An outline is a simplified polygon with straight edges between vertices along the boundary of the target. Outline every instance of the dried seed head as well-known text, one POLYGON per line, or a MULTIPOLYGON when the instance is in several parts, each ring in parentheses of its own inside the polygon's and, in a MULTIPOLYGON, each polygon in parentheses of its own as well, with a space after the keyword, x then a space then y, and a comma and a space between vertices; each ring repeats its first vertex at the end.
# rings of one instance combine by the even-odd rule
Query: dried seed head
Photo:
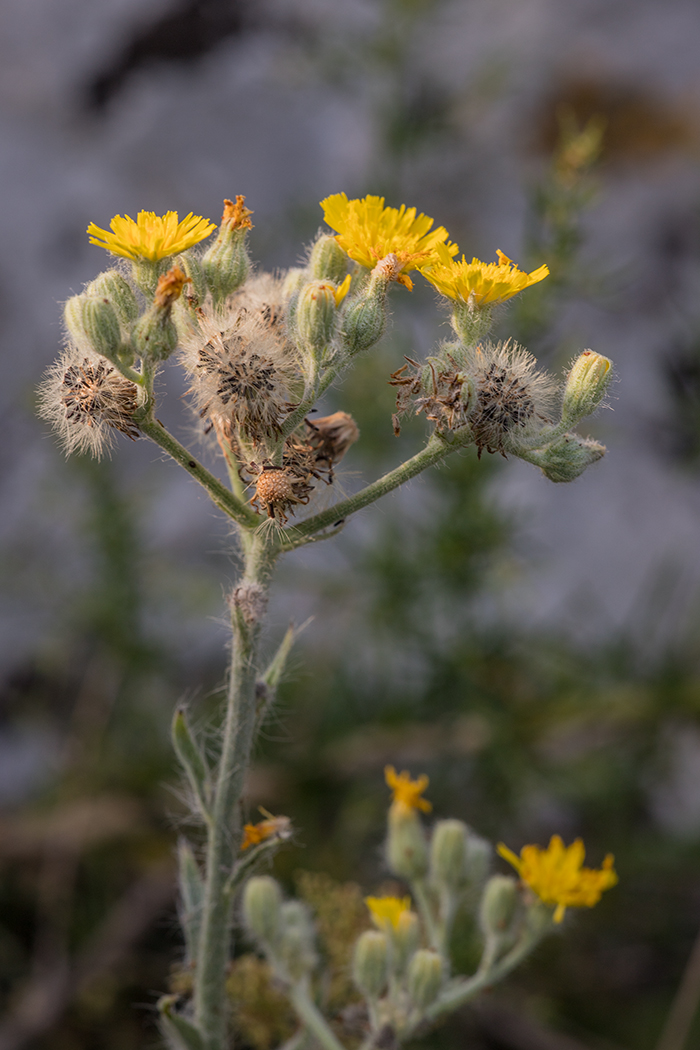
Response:
POLYGON ((359 430, 353 418, 346 412, 339 411, 327 416, 312 420, 305 419, 308 435, 307 439, 310 446, 314 449, 316 461, 319 468, 328 470, 332 473, 332 466, 341 460, 351 445, 359 439, 359 430))
POLYGON ((267 603, 267 596, 265 590, 259 583, 248 583, 241 585, 234 589, 229 599, 229 604, 242 615, 246 625, 250 626, 260 621, 264 615, 267 603))
POLYGON ((295 360, 286 337, 280 283, 266 274, 248 283, 243 291, 234 297, 225 313, 216 313, 210 308, 200 311, 198 331, 187 339, 183 363, 193 377, 192 392, 201 417, 226 430, 241 428, 249 439, 261 442, 277 432, 282 421, 290 410, 291 387, 295 378, 295 360))
POLYGON ((56 428, 67 455, 73 452, 90 452, 98 458, 112 443, 115 429, 134 439, 140 434, 133 418, 137 405, 137 387, 118 373, 110 363, 94 354, 87 354, 70 345, 48 372, 39 392, 40 402, 39 414, 56 428))
POLYGON ((278 520, 283 524, 287 522, 287 514, 294 505, 308 503, 312 486, 307 475, 300 476, 288 467, 280 468, 265 464, 259 474, 256 483, 256 492, 250 503, 262 506, 266 511, 269 518, 278 520))
POLYGON ((518 440, 525 432, 548 420, 557 385, 550 376, 537 370, 535 357, 511 341, 499 345, 483 344, 470 351, 467 370, 473 378, 475 389, 474 402, 467 413, 479 454, 485 449, 490 452, 517 451, 518 440))

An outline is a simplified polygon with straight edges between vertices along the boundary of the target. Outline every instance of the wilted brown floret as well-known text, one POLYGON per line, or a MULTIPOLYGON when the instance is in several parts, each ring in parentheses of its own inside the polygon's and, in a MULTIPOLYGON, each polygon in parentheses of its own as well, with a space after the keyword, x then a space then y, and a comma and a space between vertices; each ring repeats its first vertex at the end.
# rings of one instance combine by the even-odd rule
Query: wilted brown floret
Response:
POLYGON ((347 413, 339 411, 330 415, 313 420, 305 419, 307 430, 307 440, 314 452, 316 463, 319 469, 326 469, 329 473, 329 480, 333 480, 333 465, 341 460, 349 448, 359 437, 359 430, 353 418, 347 413))

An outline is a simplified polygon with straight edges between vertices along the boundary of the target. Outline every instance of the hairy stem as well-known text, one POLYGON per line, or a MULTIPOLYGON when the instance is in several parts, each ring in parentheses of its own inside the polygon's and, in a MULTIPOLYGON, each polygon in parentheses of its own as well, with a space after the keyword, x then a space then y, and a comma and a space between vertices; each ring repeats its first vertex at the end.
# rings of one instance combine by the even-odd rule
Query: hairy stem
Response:
POLYGON ((293 549, 310 535, 343 520, 353 513, 369 505, 442 459, 450 453, 463 446, 459 443, 449 441, 436 431, 431 436, 425 447, 413 457, 364 488, 357 494, 340 501, 329 508, 300 522, 284 530, 284 538, 280 541, 282 550, 293 549))
POLYGON ((302 1022, 318 1041, 325 1050, 346 1050, 336 1037, 323 1016, 310 998, 307 987, 303 985, 297 985, 288 992, 290 1000, 302 1022))
MULTIPOLYGON (((228 687, 227 706, 221 754, 216 780, 212 810, 212 821, 207 840, 205 887, 195 978, 195 1021, 202 1034, 206 1050, 225 1050, 227 1017, 225 989, 226 969, 230 953, 233 898, 228 885, 240 838, 240 804, 254 736, 256 717, 255 683, 258 671, 257 660, 261 624, 258 620, 235 608, 232 617, 233 637, 228 687)), ((263 533, 244 536, 245 568, 238 590, 253 588, 263 600, 274 557, 263 533)))

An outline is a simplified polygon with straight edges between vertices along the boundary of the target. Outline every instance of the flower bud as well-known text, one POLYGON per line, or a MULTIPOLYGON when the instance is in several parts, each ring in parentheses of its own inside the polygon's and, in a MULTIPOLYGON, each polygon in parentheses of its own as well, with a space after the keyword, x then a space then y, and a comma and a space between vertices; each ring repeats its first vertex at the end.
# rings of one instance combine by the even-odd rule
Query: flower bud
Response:
POLYGON ((467 869, 467 827, 462 821, 451 819, 438 821, 435 826, 431 842, 430 863, 432 878, 455 890, 465 882, 467 869))
POLYGON ((289 901, 281 906, 281 933, 276 952, 288 975, 295 981, 299 980, 313 969, 316 963, 316 956, 313 946, 313 931, 307 910, 301 902, 289 901))
POLYGON ((479 914, 481 927, 486 937, 500 937, 507 934, 511 928, 518 912, 520 901, 516 881, 512 876, 494 875, 488 880, 481 900, 479 914))
POLYGON ((258 876, 250 879, 246 885, 243 896, 243 916, 246 927, 257 939, 268 944, 274 944, 279 936, 282 920, 282 906, 281 893, 278 883, 271 876, 258 876))
POLYGON ((183 296, 183 305, 187 305, 192 309, 202 305, 206 297, 207 291, 207 285, 201 260, 191 252, 186 252, 176 258, 176 263, 189 280, 189 287, 183 296))
POLYGON ((573 426, 584 417, 592 413, 599 405, 608 387, 612 373, 612 364, 609 359, 590 350, 585 350, 574 362, 569 372, 563 396, 562 421, 567 426, 573 426))
POLYGON ((322 351, 332 339, 337 311, 334 285, 328 281, 310 281, 303 288, 297 301, 295 315, 295 327, 299 342, 309 350, 322 351))
POLYGON ((392 959, 393 969, 398 973, 402 973, 408 962, 419 947, 421 934, 419 918, 414 912, 408 910, 401 913, 395 927, 391 927, 390 934, 393 946, 392 959))
POLYGON ((132 342, 137 353, 144 358, 154 361, 166 360, 176 348, 178 341, 177 328, 171 317, 172 307, 181 294, 183 288, 188 279, 181 269, 176 264, 164 275, 159 278, 153 304, 137 322, 132 331, 132 342))
POLYGON ((321 234, 314 243, 309 257, 309 268, 312 276, 318 280, 328 280, 338 283, 342 282, 347 272, 348 257, 338 244, 334 235, 321 234))
POLYGON ((424 831, 416 812, 406 808, 398 808, 393 804, 389 812, 387 850, 387 859, 390 869, 396 874, 409 881, 424 877, 428 868, 428 848, 424 831))
POLYGON ((250 262, 247 250, 247 232, 252 226, 249 216, 253 213, 244 206, 245 196, 237 195, 235 203, 227 199, 224 203, 224 210, 217 238, 202 258, 203 271, 215 305, 219 304, 244 283, 250 271, 250 262))
POLYGON ((138 315, 138 306, 136 298, 131 287, 118 270, 112 269, 101 274, 89 284, 86 290, 87 295, 105 299, 109 301, 115 312, 120 325, 127 330, 138 315))
POLYGON ((407 977, 407 984, 409 997, 418 1009, 422 1012, 434 1002, 438 995, 442 984, 442 963, 440 957, 435 951, 428 949, 419 949, 413 956, 409 965, 407 977))
POLYGON ((355 946, 353 962, 353 978, 359 989, 370 999, 375 999, 380 996, 386 985, 388 977, 388 943, 386 935, 377 931, 365 931, 358 939, 355 946))
POLYGON ((116 312, 106 298, 82 294, 68 300, 64 308, 64 320, 71 336, 80 348, 88 347, 110 360, 115 358, 121 346, 121 332, 116 312))
POLYGON ((344 316, 342 330, 343 343, 351 356, 367 350, 379 340, 383 333, 387 318, 386 298, 389 279, 385 273, 374 270, 364 291, 357 299, 349 303, 344 316))
POLYGON ((602 458, 606 451, 606 447, 590 439, 584 439, 573 433, 567 433, 547 448, 527 453, 521 457, 540 467, 547 478, 554 482, 569 482, 580 476, 588 466, 602 458))

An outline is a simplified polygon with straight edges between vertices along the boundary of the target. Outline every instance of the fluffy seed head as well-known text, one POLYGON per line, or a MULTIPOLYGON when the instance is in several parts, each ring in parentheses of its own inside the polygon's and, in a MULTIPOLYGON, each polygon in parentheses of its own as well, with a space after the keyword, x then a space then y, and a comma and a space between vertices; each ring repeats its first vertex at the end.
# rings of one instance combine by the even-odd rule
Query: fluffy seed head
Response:
POLYGON ((74 452, 89 452, 98 458, 112 445, 115 431, 120 431, 135 440, 139 433, 133 419, 137 406, 137 387, 123 377, 104 359, 69 346, 50 369, 39 391, 40 415, 53 425, 67 454, 74 452))
POLYGON ((201 417, 207 419, 210 424, 228 431, 241 428, 252 441, 261 441, 277 432, 282 421, 290 409, 291 389, 295 376, 296 361, 286 335, 280 283, 267 274, 250 282, 232 299, 224 312, 214 312, 210 307, 200 311, 198 330, 187 339, 183 362, 193 379, 191 390, 201 417))
POLYGON ((547 419, 555 395, 556 385, 550 376, 537 370, 535 357, 511 341, 496 346, 486 343, 478 346, 468 353, 467 371, 474 383, 474 402, 467 414, 479 455, 484 448, 490 452, 513 450, 526 430, 530 430, 547 419))

